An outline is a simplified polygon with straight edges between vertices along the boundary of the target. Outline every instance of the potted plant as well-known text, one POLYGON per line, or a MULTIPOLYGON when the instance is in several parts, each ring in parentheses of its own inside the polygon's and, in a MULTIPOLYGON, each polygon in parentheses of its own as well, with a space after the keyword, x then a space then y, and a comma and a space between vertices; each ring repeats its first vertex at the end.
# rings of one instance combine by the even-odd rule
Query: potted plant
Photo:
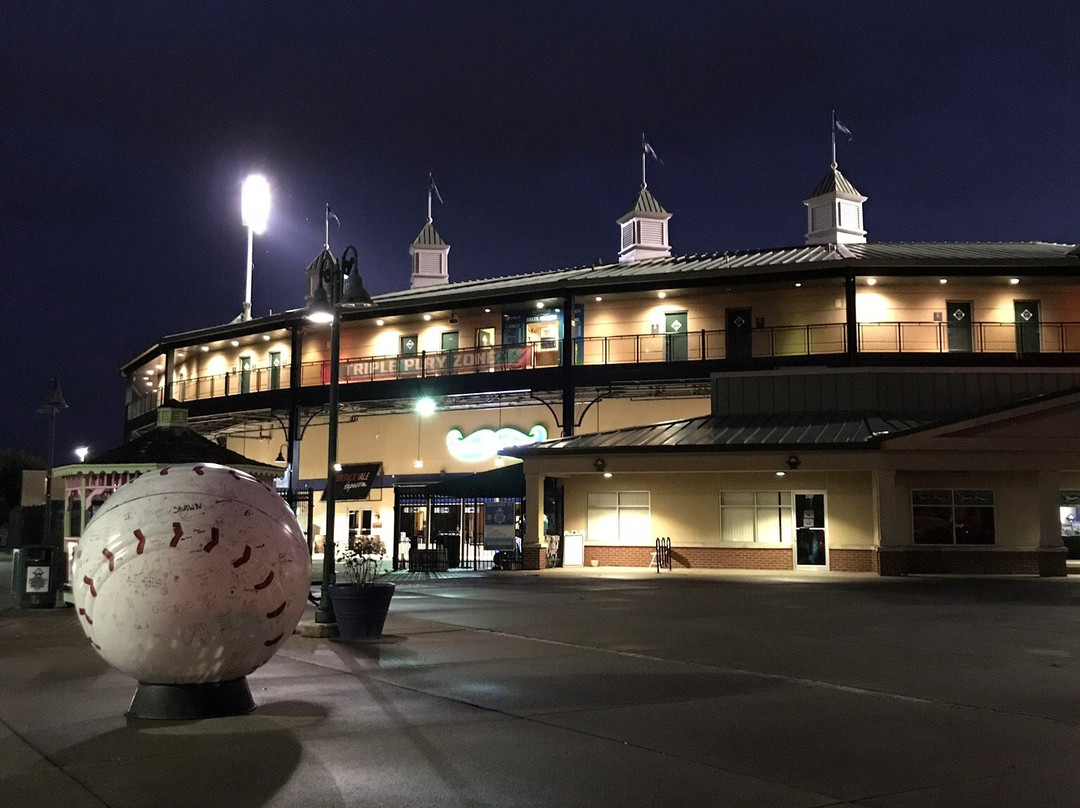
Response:
POLYGON ((336 556, 344 565, 345 581, 332 584, 330 588, 330 596, 338 627, 339 636, 345 639, 367 639, 380 637, 395 588, 394 583, 378 581, 381 563, 386 551, 385 544, 375 536, 363 535, 356 538, 351 549, 344 549, 336 556))

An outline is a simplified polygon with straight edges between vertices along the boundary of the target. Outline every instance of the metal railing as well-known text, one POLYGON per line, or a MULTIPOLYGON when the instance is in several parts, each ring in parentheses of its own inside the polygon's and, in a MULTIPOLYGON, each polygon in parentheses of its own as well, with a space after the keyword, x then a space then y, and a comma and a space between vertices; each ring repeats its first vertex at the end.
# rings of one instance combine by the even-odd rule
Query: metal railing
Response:
MULTIPOLYGON (((607 365, 759 358, 776 358, 841 354, 847 351, 847 327, 844 322, 763 327, 736 334, 720 330, 705 330, 676 334, 638 334, 575 338, 573 348, 574 363, 581 365, 607 365)), ((1080 352, 1080 322, 1028 324, 975 322, 964 328, 945 322, 865 322, 857 324, 858 350, 862 353, 911 353, 940 354, 957 352, 1011 354, 1080 352)), ((553 367, 561 365, 562 343, 556 340, 553 346, 541 348, 539 343, 422 352, 415 355, 384 355, 346 358, 341 361, 340 382, 344 384, 412 378, 428 378, 553 367)), ((287 364, 274 368, 258 368, 173 380, 171 396, 182 402, 287 388, 292 368, 287 364)), ((320 386, 330 383, 329 361, 304 362, 300 369, 301 387, 320 386)), ((164 398, 164 389, 156 388, 126 405, 129 420, 156 409, 164 398)))

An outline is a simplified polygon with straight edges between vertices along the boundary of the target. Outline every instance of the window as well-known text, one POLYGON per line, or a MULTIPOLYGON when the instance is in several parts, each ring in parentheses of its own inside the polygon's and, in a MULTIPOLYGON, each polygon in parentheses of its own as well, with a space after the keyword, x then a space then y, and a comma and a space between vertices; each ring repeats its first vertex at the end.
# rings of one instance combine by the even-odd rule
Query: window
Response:
POLYGON ((993 544, 995 540, 993 491, 920 489, 912 491, 913 538, 916 544, 974 544, 978 545, 993 544))
POLYGON ((735 491, 720 493, 720 537, 722 542, 751 542, 790 543, 792 532, 792 496, 790 491, 735 491))
POLYGON ((650 492, 603 492, 589 493, 587 503, 587 523, 588 537, 590 541, 618 544, 638 543, 636 544, 652 543, 651 530, 650 492))

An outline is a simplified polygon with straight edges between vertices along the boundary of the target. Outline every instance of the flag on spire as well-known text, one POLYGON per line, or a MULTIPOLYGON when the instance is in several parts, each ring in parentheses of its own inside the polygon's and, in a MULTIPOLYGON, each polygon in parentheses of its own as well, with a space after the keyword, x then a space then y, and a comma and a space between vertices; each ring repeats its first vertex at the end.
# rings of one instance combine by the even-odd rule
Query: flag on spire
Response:
POLYGON ((836 130, 847 136, 849 143, 853 137, 851 131, 842 123, 838 120, 834 119, 834 123, 836 130))
POLYGON ((429 191, 434 193, 435 196, 441 204, 445 204, 442 199, 436 184, 431 173, 429 173, 429 191))
POLYGON ((645 138, 645 136, 643 132, 642 139, 643 154, 646 154, 652 157, 663 166, 663 162, 649 142, 645 138))

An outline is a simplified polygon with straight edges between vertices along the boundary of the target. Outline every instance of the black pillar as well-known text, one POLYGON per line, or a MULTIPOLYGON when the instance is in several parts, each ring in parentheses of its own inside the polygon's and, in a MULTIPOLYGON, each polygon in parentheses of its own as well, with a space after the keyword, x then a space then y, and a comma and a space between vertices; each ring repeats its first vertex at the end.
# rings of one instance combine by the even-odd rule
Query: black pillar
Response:
POLYGON ((856 317, 856 278, 854 274, 850 274, 845 279, 846 334, 846 352, 849 360, 853 363, 859 352, 858 339, 858 325, 856 317))
POLYGON ((574 334, 572 322, 574 307, 574 298, 571 292, 566 292, 563 301, 562 343, 561 349, 562 385, 562 437, 569 437, 574 435, 576 417, 575 410, 574 355, 574 334))

